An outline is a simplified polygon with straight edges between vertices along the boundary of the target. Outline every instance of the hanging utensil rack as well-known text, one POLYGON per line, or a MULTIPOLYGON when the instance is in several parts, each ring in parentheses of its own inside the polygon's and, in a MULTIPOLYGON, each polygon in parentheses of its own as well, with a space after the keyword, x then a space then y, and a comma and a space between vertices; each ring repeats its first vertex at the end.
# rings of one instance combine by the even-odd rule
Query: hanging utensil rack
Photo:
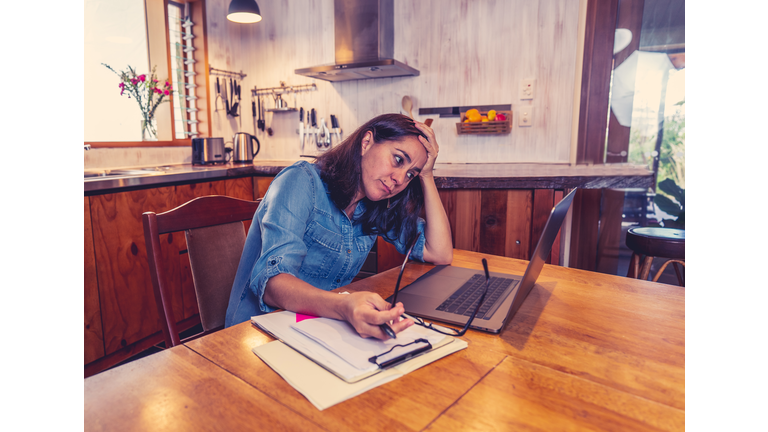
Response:
POLYGON ((243 71, 238 72, 234 72, 220 69, 216 69, 209 64, 209 74, 234 78, 235 77, 239 77, 241 80, 248 75, 241 72, 243 71))
MULTIPOLYGON (((308 91, 314 91, 318 89, 315 83, 303 85, 287 85, 283 82, 280 82, 280 87, 260 88, 255 87, 251 90, 252 96, 271 95, 276 101, 276 105, 278 100, 282 100, 282 95, 297 93, 308 91)), ((284 107, 276 106, 278 107, 266 110, 272 112, 296 111, 297 107, 284 107)))

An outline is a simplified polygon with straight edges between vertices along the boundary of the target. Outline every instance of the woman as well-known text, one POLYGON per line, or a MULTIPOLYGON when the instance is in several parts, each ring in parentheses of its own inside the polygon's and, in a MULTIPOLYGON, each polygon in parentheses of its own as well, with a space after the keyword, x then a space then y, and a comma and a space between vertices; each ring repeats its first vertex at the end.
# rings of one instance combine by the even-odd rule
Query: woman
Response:
POLYGON ((378 325, 388 322, 396 334, 412 325, 413 321, 399 318, 404 311, 402 302, 393 307, 377 294, 368 292, 341 295, 327 291, 349 284, 360 269, 379 234, 404 254, 411 239, 418 238, 411 254, 412 258, 437 264, 449 264, 452 260, 452 246, 449 223, 434 181, 433 168, 439 149, 432 128, 399 114, 385 114, 368 121, 338 146, 317 158, 314 164, 300 161, 282 170, 274 179, 253 219, 233 286, 226 317, 226 327, 248 320, 252 316, 280 309, 349 321, 362 337, 388 338, 378 325), (426 220, 418 216, 423 208, 426 220))

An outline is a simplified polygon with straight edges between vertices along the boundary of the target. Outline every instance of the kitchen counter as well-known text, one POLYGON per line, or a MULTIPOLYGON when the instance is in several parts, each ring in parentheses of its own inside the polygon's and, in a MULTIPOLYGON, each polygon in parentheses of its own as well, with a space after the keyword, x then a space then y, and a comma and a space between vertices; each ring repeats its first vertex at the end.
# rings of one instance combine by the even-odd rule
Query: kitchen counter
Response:
MULTIPOLYGON (((594 165, 540 164, 490 163, 484 164, 467 164, 437 163, 435 169, 437 187, 444 189, 515 189, 519 188, 556 189, 579 187, 589 189, 614 188, 649 188, 652 184, 653 174, 645 167, 627 164, 594 165)), ((84 172, 84 195, 93 195, 177 184, 228 178, 255 176, 274 176, 287 166, 293 164, 297 160, 270 160, 251 163, 233 163, 205 166, 182 164, 110 170, 88 170, 84 172)), ((311 157, 302 159, 312 161, 311 157)))

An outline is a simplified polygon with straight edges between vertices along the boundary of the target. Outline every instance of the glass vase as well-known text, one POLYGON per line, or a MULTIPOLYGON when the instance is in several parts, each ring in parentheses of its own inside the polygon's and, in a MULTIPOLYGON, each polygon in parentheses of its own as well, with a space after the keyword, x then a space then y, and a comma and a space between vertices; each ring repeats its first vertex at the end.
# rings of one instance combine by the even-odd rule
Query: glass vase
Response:
POLYGON ((142 141, 157 141, 156 122, 154 118, 147 120, 145 119, 141 120, 141 133, 142 141))

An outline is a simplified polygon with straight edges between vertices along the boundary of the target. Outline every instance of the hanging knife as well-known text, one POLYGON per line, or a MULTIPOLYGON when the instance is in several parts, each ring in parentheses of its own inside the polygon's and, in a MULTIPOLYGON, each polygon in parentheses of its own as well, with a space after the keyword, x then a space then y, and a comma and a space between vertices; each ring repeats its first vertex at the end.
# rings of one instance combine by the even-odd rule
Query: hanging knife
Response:
POLYGON ((341 142, 339 125, 337 119, 334 114, 330 116, 331 120, 331 123, 333 132, 336 134, 337 142, 337 144, 341 142))
POLYGON ((227 90, 226 81, 225 81, 223 86, 222 99, 225 110, 228 116, 230 114, 228 98, 227 90))
POLYGON ((302 106, 299 111, 299 134, 301 151, 303 152, 304 148, 304 110, 302 106))
POLYGON ((322 143, 318 140, 317 133, 318 133, 317 126, 316 115, 316 111, 313 107, 311 110, 311 120, 312 130, 314 138, 315 143, 317 147, 321 147, 322 143))

